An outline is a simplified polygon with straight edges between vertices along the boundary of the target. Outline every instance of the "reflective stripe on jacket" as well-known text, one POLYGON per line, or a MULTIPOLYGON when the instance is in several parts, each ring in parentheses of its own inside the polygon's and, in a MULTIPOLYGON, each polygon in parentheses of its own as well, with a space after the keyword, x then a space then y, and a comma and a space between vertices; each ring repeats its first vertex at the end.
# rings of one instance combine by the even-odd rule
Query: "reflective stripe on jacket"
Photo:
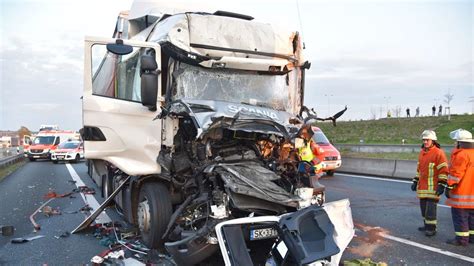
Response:
POLYGON ((435 146, 433 146, 428 149, 422 149, 420 152, 417 167, 417 177, 419 178, 418 182, 417 191, 417 196, 420 198, 428 198, 439 199, 439 196, 436 195, 437 186, 439 182, 445 183, 447 182, 448 168, 447 160, 445 155, 443 151, 435 146))
POLYGON ((455 187, 449 192, 450 198, 446 202, 447 205, 455 208, 470 209, 474 209, 474 149, 458 149, 454 150, 451 156, 451 164, 448 179, 448 187, 455 187))
POLYGON ((299 155, 302 161, 312 162, 312 161, 315 157, 315 156, 311 147, 311 141, 308 141, 305 146, 306 147, 299 148, 299 155))

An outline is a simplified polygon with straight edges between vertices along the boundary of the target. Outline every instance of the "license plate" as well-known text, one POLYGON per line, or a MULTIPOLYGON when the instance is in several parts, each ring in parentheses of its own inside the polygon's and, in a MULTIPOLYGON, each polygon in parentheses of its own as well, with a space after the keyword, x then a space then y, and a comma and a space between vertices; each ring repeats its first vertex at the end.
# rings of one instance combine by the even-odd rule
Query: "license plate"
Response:
POLYGON ((265 239, 274 238, 278 236, 278 232, 276 229, 272 228, 262 228, 260 229, 254 229, 250 230, 250 240, 256 240, 265 239))
POLYGON ((64 159, 65 156, 56 156, 57 159, 64 159))
POLYGON ((38 155, 34 156, 32 157, 34 158, 40 158, 40 156, 36 156, 38 155))

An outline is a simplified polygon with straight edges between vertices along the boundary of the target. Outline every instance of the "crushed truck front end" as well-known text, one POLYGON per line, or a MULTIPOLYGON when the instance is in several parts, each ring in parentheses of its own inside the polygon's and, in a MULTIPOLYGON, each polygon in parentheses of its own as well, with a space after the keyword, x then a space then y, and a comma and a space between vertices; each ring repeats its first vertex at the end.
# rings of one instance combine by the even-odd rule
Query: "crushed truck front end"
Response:
MULTIPOLYGON (((309 65, 302 57, 300 36, 295 32, 285 32, 264 23, 253 21, 251 17, 221 11, 214 13, 191 12, 139 16, 130 21, 124 12, 119 18, 120 26, 116 27, 115 35, 126 39, 87 38, 85 50, 86 54, 83 107, 84 126, 82 136, 85 142, 85 156, 90 160, 89 169, 107 197, 121 181, 133 176, 116 199, 127 220, 138 227, 144 243, 153 248, 165 246, 176 262, 195 264, 207 259, 219 249, 215 228, 217 224, 239 218, 253 216, 279 216, 322 203, 318 194, 321 190, 309 176, 298 174, 298 160, 293 142, 299 127, 304 87, 304 71, 309 65)), ((278 236, 260 238, 253 252, 264 254, 269 253, 278 236)), ((275 231, 259 230, 256 235, 270 235, 275 231)), ((268 257, 258 256, 257 263, 264 263, 268 257)), ((320 254, 325 258, 334 254, 324 253, 320 254)))

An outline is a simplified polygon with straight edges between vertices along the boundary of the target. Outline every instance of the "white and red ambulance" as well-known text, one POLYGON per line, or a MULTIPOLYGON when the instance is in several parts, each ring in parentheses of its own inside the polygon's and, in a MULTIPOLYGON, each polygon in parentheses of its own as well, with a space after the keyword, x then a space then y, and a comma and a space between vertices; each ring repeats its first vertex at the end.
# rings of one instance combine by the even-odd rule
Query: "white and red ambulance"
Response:
POLYGON ((51 151, 55 150, 60 143, 63 142, 73 140, 78 140, 78 132, 71 130, 41 130, 36 136, 32 142, 26 154, 30 161, 34 161, 37 159, 51 159, 51 151))

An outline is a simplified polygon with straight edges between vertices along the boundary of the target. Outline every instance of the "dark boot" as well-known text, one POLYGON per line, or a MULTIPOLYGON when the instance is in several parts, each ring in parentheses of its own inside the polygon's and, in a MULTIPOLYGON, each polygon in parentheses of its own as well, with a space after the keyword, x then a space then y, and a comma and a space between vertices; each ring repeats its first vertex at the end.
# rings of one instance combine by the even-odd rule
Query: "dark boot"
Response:
POLYGON ((467 243, 460 242, 457 238, 453 238, 455 239, 451 239, 445 242, 448 244, 456 246, 466 246, 469 244, 467 243))
POLYGON ((431 237, 435 235, 436 235, 436 231, 428 230, 426 230, 425 233, 426 236, 431 237))

